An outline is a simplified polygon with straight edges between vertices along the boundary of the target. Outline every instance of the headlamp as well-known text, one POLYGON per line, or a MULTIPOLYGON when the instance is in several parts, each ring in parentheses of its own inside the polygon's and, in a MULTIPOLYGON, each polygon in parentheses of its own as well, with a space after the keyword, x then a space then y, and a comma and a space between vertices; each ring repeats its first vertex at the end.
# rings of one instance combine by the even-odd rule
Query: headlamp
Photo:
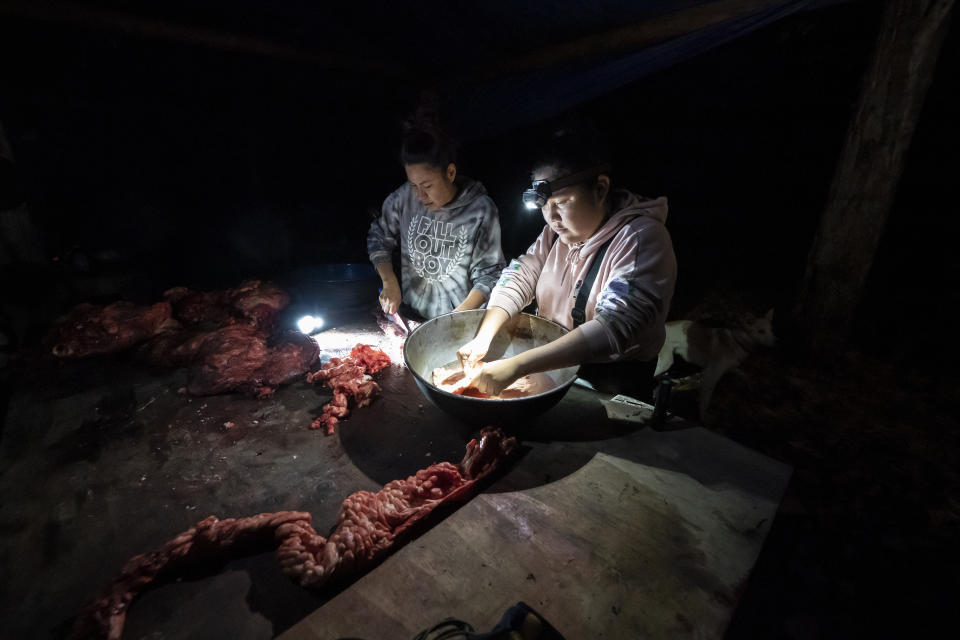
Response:
POLYGON ((609 173, 610 165, 604 164, 563 176, 550 181, 544 180, 536 180, 532 182, 531 188, 524 190, 522 197, 523 202, 528 211, 542 208, 554 192, 566 187, 574 185, 605 173, 609 173))
POLYGON ((533 181, 531 188, 527 189, 523 192, 522 199, 526 208, 530 210, 540 209, 545 205, 552 192, 550 182, 545 180, 533 181))

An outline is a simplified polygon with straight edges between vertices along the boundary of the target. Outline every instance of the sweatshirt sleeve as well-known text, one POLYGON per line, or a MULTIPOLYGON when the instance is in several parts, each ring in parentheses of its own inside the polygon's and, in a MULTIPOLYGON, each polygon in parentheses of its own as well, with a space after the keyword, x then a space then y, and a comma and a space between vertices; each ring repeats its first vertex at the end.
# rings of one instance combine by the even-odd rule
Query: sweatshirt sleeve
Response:
POLYGON ((674 290, 676 278, 676 261, 669 233, 664 225, 655 222, 636 230, 612 256, 610 275, 597 298, 594 318, 581 327, 590 342, 595 346, 595 357, 619 357, 629 349, 638 349, 643 358, 653 357, 663 344, 663 325, 674 290))
POLYGON ((537 240, 530 246, 525 254, 515 259, 503 270, 497 283, 491 293, 487 308, 496 306, 504 309, 512 317, 532 302, 535 296, 537 283, 550 248, 550 238, 552 233, 546 225, 537 240))
POLYGON ((375 265, 391 262, 393 253, 398 244, 401 220, 400 194, 398 190, 390 194, 383 202, 381 215, 372 222, 367 235, 367 248, 370 261, 375 265))
POLYGON ((473 289, 479 290, 488 298, 505 264, 501 244, 501 234, 497 209, 491 198, 485 197, 482 205, 485 210, 473 248, 470 267, 470 277, 473 289))

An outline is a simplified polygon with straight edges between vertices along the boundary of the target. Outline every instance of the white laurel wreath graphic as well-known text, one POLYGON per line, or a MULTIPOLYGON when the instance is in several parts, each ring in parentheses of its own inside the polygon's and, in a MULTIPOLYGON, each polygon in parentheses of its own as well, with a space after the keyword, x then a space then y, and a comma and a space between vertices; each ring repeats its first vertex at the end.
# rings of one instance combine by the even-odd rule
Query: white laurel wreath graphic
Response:
POLYGON ((458 265, 466 252, 467 244, 467 230, 465 227, 461 227, 459 231, 459 237, 457 243, 457 249, 456 254, 449 264, 444 274, 439 277, 438 281, 442 283, 450 276, 450 271, 458 265))
MULTIPOLYGON (((414 245, 415 230, 417 226, 420 216, 414 216, 412 219, 408 228, 408 233, 407 237, 408 245, 408 251, 415 256, 417 255, 414 245)), ((415 268, 419 276, 423 278, 423 260, 419 260, 414 259, 413 262, 415 268)))

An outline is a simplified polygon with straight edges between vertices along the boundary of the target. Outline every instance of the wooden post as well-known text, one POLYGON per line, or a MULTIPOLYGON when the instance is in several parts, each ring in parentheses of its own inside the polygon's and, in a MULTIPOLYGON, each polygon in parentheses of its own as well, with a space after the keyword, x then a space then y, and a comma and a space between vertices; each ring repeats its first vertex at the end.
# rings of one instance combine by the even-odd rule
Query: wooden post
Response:
POLYGON ((948 26, 954 0, 888 0, 856 110, 848 129, 820 224, 813 243, 795 310, 795 319, 814 353, 827 353, 843 347, 849 337, 854 317, 878 246, 903 168, 905 154, 909 146, 948 26))

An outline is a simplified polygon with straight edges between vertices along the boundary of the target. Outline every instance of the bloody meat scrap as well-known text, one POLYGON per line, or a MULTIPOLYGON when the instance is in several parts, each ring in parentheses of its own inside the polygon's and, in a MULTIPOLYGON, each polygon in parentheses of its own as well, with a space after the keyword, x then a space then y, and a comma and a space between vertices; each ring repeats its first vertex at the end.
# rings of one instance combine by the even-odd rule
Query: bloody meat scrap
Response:
POLYGON ((78 305, 56 322, 48 337, 53 355, 60 358, 80 358, 93 355, 111 353, 128 348, 157 334, 177 328, 179 324, 171 317, 172 311, 169 302, 161 302, 151 305, 138 305, 124 300, 105 306, 94 305, 85 303, 78 305))
POLYGON ((296 511, 258 514, 252 517, 220 520, 211 515, 156 550, 130 559, 102 597, 90 604, 75 621, 71 636, 75 639, 98 638, 120 640, 127 611, 139 592, 153 582, 174 579, 193 567, 224 560, 244 552, 251 553, 270 546, 278 546, 277 556, 283 572, 304 587, 320 587, 332 579, 341 578, 373 565, 412 531, 412 526, 423 519, 441 504, 465 502, 479 490, 478 481, 487 476, 516 449, 516 440, 496 428, 488 427, 481 431, 480 438, 469 441, 463 460, 457 466, 447 462, 436 463, 403 480, 392 481, 377 492, 359 491, 350 495, 342 504, 336 528, 328 538, 318 535, 308 513, 296 511))
POLYGON ((391 365, 391 360, 385 352, 365 344, 357 344, 352 350, 349 356, 362 366, 368 374, 374 374, 391 365))
POLYGON ((321 381, 333 391, 333 399, 323 407, 323 412, 311 425, 312 429, 324 428, 326 435, 332 435, 339 420, 349 414, 349 399, 353 399, 355 407, 363 407, 371 404, 373 395, 379 391, 380 387, 372 378, 370 374, 378 372, 392 363, 389 356, 383 352, 366 344, 357 344, 346 358, 332 358, 317 371, 307 375, 307 382, 321 381))

